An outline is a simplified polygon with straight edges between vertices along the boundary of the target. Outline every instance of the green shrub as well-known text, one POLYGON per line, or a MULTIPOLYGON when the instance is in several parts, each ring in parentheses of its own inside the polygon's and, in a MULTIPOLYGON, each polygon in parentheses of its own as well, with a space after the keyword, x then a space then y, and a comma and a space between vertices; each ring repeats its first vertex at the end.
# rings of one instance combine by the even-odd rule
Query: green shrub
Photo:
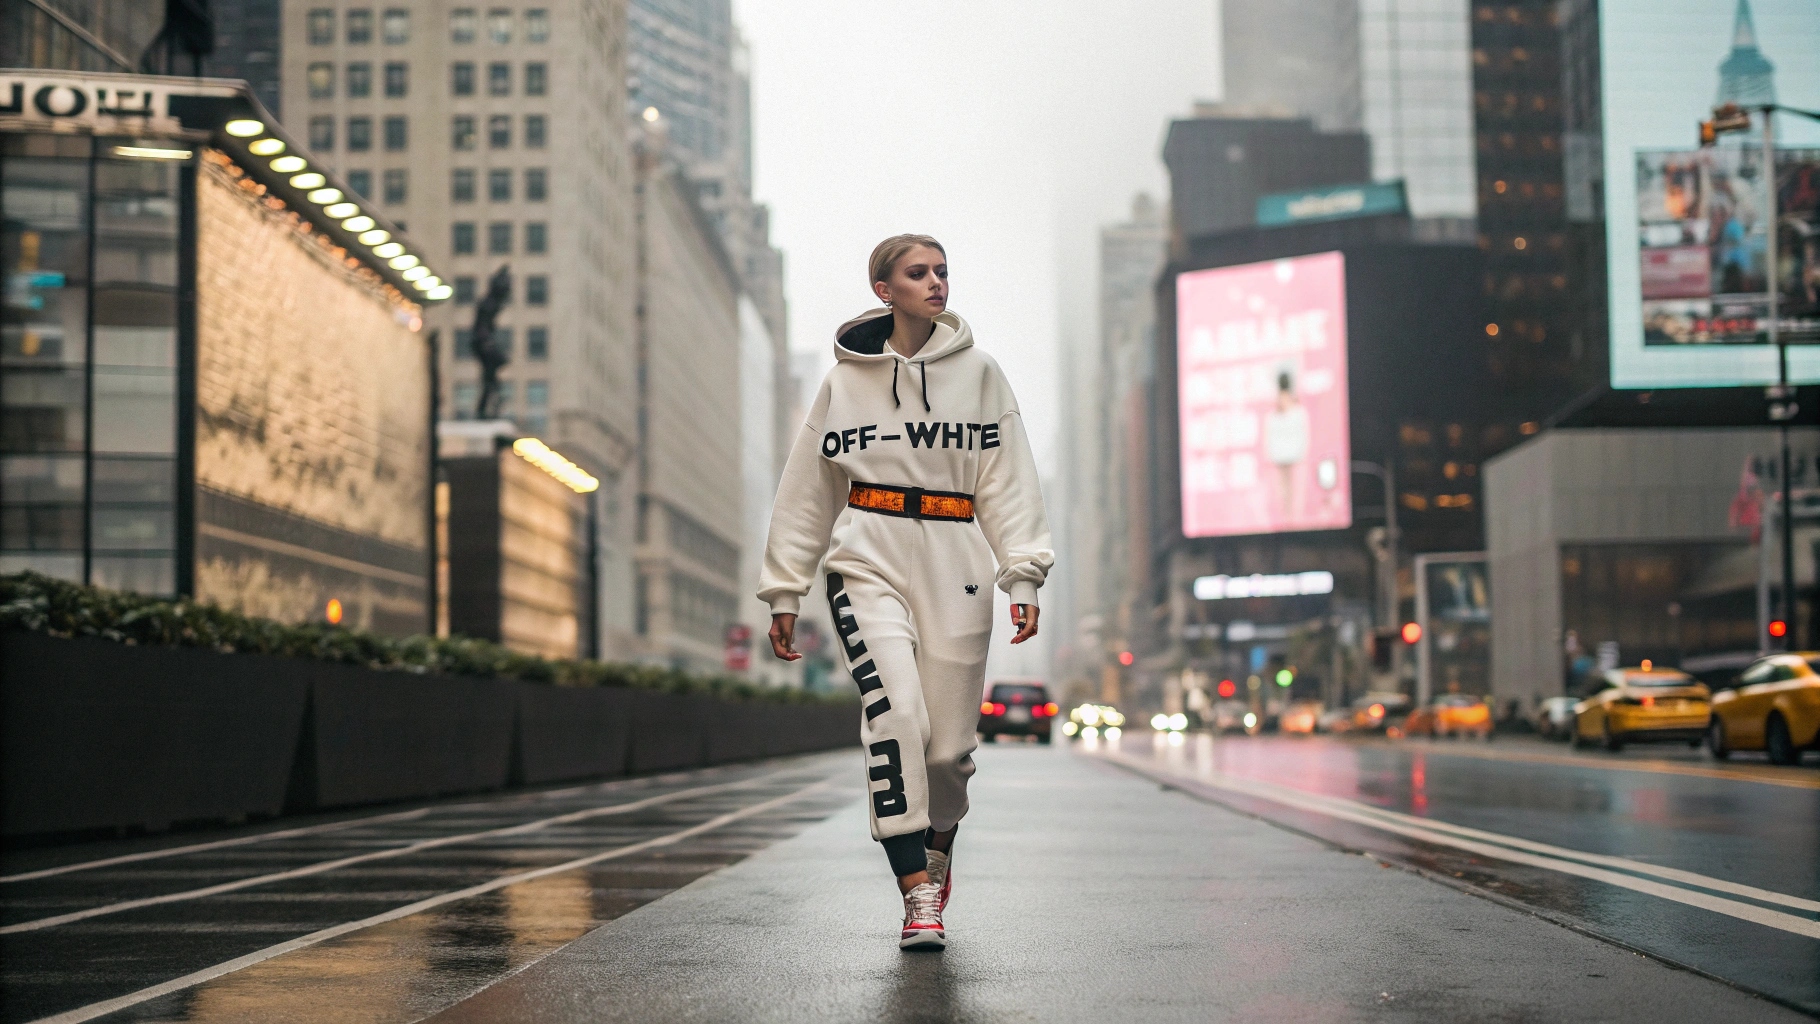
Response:
POLYGON ((315 659, 382 670, 512 679, 557 685, 633 687, 675 693, 706 693, 725 699, 812 703, 842 700, 796 690, 759 687, 734 677, 700 675, 662 667, 581 660, 552 660, 516 652, 496 643, 464 637, 436 638, 423 635, 397 639, 321 624, 294 625, 248 616, 207 604, 158 598, 71 583, 31 572, 0 575, 0 629, 19 629, 59 637, 91 636, 129 645, 169 645, 315 659))

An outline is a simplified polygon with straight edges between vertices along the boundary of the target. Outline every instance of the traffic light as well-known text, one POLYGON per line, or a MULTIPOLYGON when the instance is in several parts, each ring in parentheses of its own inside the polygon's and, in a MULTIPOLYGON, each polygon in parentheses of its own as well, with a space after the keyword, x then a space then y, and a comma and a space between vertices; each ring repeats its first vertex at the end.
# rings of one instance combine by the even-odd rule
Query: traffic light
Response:
POLYGON ((1751 120, 1749 112, 1731 103, 1714 108, 1712 119, 1699 123, 1699 139, 1701 147, 1712 146, 1716 141, 1718 135, 1733 132, 1750 130, 1751 120))
POLYGON ((1398 639, 1397 631, 1393 629, 1377 629, 1371 633, 1371 662, 1373 670, 1377 672, 1389 672, 1392 667, 1392 651, 1398 639))
POLYGON ((1783 620, 1778 619, 1768 622, 1768 631, 1771 637, 1780 638, 1787 636, 1788 631, 1788 623, 1783 620))
POLYGON ((1285 667, 1277 672, 1275 676, 1275 682, 1279 687, 1286 688, 1292 685, 1294 681, 1294 672, 1292 668, 1285 667))
POLYGON ((1414 645, 1420 642, 1423 631, 1419 622, 1410 621, 1403 625, 1400 632, 1401 638, 1405 644, 1414 645))
POLYGON ((1121 666, 1130 667, 1135 661, 1134 655, 1131 651, 1128 650, 1119 652, 1118 661, 1121 666))
POLYGON ((1217 686, 1217 693, 1223 699, 1231 699, 1236 696, 1237 686, 1234 680, 1227 678, 1221 680, 1217 686))

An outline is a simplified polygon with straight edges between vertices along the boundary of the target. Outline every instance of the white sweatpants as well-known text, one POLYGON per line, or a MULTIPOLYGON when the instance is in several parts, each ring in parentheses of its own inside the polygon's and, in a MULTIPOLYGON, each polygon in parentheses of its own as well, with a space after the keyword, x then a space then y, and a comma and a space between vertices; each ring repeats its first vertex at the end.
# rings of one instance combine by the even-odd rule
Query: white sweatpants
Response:
POLYGON ((837 523, 826 566, 828 594, 844 667, 858 686, 862 702, 861 736, 866 758, 872 836, 879 840, 929 829, 948 831, 966 814, 991 626, 996 565, 984 537, 974 523, 905 519, 848 508, 837 523))

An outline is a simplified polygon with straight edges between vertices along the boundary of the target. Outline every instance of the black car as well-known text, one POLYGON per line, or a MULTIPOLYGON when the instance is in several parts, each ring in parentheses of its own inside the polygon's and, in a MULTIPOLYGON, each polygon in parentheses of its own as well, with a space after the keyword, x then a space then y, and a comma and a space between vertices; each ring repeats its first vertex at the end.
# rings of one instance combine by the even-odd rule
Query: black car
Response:
POLYGON ((1041 744, 1051 743, 1053 722, 1059 711, 1058 705, 1052 701, 1045 687, 1039 683, 997 683, 990 686, 981 706, 981 715, 978 731, 984 739, 991 740, 1001 735, 1022 736, 1035 736, 1041 744))

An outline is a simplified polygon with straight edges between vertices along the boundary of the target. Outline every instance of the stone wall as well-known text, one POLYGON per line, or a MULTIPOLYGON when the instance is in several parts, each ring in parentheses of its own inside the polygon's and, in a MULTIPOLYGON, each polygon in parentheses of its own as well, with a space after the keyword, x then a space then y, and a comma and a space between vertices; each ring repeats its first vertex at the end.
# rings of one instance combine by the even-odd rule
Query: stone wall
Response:
POLYGON ((340 600, 346 625, 396 634, 426 629, 429 372, 415 307, 394 304, 296 226, 294 217, 242 188, 221 163, 204 161, 197 188, 197 597, 250 613, 290 621, 321 619, 330 598, 340 600))

